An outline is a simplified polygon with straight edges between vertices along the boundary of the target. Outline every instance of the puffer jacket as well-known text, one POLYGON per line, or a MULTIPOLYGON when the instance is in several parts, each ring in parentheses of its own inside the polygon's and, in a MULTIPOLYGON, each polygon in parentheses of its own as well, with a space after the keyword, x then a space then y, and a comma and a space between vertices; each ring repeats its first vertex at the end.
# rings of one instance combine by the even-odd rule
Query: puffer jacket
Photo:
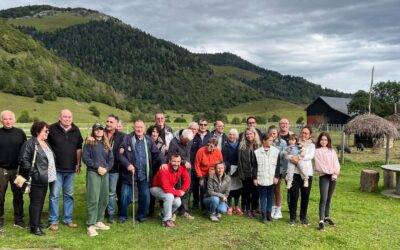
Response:
POLYGON ((273 184, 273 179, 278 178, 280 173, 279 164, 279 158, 280 150, 273 146, 266 151, 263 147, 259 148, 254 152, 257 164, 256 166, 257 172, 257 181, 260 186, 269 186, 273 184))
MULTIPOLYGON (((21 174, 27 179, 31 178, 31 185, 42 186, 48 186, 48 166, 49 162, 45 152, 40 145, 36 137, 33 137, 26 142, 25 142, 21 149, 20 153, 20 157, 21 174), (32 162, 35 150, 37 150, 35 164, 32 168, 32 162)), ((51 149, 49 145, 47 146, 51 149)))
POLYGON ((216 196, 222 199, 225 197, 227 198, 229 196, 230 188, 230 178, 228 175, 224 174, 221 179, 219 178, 217 174, 212 174, 214 175, 209 176, 207 184, 207 193, 206 191, 205 197, 216 196))

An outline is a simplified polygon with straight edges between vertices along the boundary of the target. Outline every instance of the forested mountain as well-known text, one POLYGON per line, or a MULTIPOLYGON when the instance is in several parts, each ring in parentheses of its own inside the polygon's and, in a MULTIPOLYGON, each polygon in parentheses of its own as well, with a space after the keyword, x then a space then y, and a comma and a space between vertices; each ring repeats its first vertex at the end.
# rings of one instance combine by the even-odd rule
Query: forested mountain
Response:
POLYGON ((127 104, 123 95, 119 94, 110 86, 96 80, 95 78, 88 76, 79 69, 71 65, 63 58, 58 57, 41 46, 37 41, 15 29, 4 22, 0 20, 0 90, 18 95, 29 96, 41 96, 46 100, 55 100, 57 96, 66 97, 70 97, 76 100, 89 102, 93 100, 113 106, 125 107, 127 104))
MULTIPOLYGON (((307 103, 319 95, 344 96, 345 94, 335 91, 322 88, 318 85, 313 84, 300 77, 283 76, 277 72, 261 68, 229 53, 215 54, 194 54, 185 49, 170 42, 156 38, 138 29, 122 23, 121 21, 98 12, 81 8, 71 9, 56 8, 51 6, 29 6, 0 11, 0 17, 7 18, 7 21, 41 42, 49 50, 65 58, 72 64, 98 80, 105 82, 128 97, 137 99, 151 104, 153 109, 171 109, 179 111, 193 112, 204 111, 214 108, 225 108, 265 97, 272 97, 299 103, 307 103), (212 65, 221 65, 217 67, 212 65)), ((122 107, 127 106, 132 110, 132 106, 125 103, 122 107)), ((142 111, 147 110, 141 106, 142 111)), ((129 104, 138 102, 133 101, 129 104)))
POLYGON ((256 89, 264 92, 267 97, 282 99, 297 103, 309 103, 319 96, 346 97, 350 97, 353 95, 326 88, 322 88, 320 85, 314 84, 301 77, 287 75, 283 75, 278 72, 261 68, 231 53, 218 53, 214 54, 198 54, 199 57, 204 60, 213 65, 224 66, 232 66, 256 73, 261 76, 259 78, 250 80, 241 78, 239 75, 239 80, 256 89))
POLYGON ((185 49, 167 41, 155 38, 148 34, 114 19, 103 21, 92 21, 59 29, 52 32, 43 32, 29 26, 29 21, 25 27, 19 26, 20 30, 31 35, 36 39, 41 41, 47 48, 64 57, 75 66, 79 67, 99 80, 106 82, 128 96, 143 100, 147 100, 155 106, 159 105, 161 109, 171 109, 190 112, 207 110, 209 107, 220 108, 230 107, 253 100, 260 100, 263 96, 254 89, 239 81, 214 73, 210 65, 185 49))

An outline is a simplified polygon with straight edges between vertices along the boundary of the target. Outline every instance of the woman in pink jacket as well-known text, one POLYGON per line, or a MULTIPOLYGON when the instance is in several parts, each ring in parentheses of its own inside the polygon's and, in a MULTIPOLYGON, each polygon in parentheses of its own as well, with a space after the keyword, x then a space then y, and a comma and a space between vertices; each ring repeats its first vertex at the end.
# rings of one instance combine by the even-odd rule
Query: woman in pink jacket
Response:
POLYGON ((336 152, 332 147, 332 141, 330 135, 326 132, 322 132, 319 136, 317 142, 315 154, 315 162, 316 170, 320 173, 319 181, 320 193, 319 214, 320 218, 319 225, 319 230, 324 232, 325 228, 324 223, 332 226, 336 226, 335 224, 329 217, 331 201, 334 191, 336 184, 336 180, 340 173, 340 167, 338 159, 336 152))

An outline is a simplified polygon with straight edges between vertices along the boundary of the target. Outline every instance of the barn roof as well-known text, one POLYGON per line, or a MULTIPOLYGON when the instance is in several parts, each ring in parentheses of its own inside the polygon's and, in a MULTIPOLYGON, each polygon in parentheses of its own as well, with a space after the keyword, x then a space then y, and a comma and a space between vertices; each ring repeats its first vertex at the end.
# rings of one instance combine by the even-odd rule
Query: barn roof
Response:
POLYGON ((334 110, 335 110, 349 116, 353 114, 349 114, 347 105, 350 103, 351 99, 351 98, 330 97, 324 96, 319 96, 316 100, 309 105, 305 110, 306 110, 312 105, 319 99, 320 99, 323 101, 330 107, 334 110))

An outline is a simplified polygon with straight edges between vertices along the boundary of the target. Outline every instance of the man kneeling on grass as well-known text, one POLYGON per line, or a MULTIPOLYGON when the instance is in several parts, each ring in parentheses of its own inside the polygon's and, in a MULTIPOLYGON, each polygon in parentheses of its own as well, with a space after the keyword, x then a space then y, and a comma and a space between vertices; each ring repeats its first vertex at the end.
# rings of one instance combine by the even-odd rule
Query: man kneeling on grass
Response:
POLYGON ((179 154, 172 154, 170 157, 170 161, 166 169, 160 169, 154 178, 152 183, 152 187, 150 191, 153 196, 163 201, 163 209, 160 215, 162 219, 164 226, 170 228, 175 227, 174 220, 175 222, 175 216, 172 216, 175 212, 181 205, 181 197, 183 196, 190 186, 190 178, 186 170, 185 166, 181 166, 181 162, 182 158, 179 154), (181 176, 183 181, 180 191, 174 188, 179 180, 181 176))

